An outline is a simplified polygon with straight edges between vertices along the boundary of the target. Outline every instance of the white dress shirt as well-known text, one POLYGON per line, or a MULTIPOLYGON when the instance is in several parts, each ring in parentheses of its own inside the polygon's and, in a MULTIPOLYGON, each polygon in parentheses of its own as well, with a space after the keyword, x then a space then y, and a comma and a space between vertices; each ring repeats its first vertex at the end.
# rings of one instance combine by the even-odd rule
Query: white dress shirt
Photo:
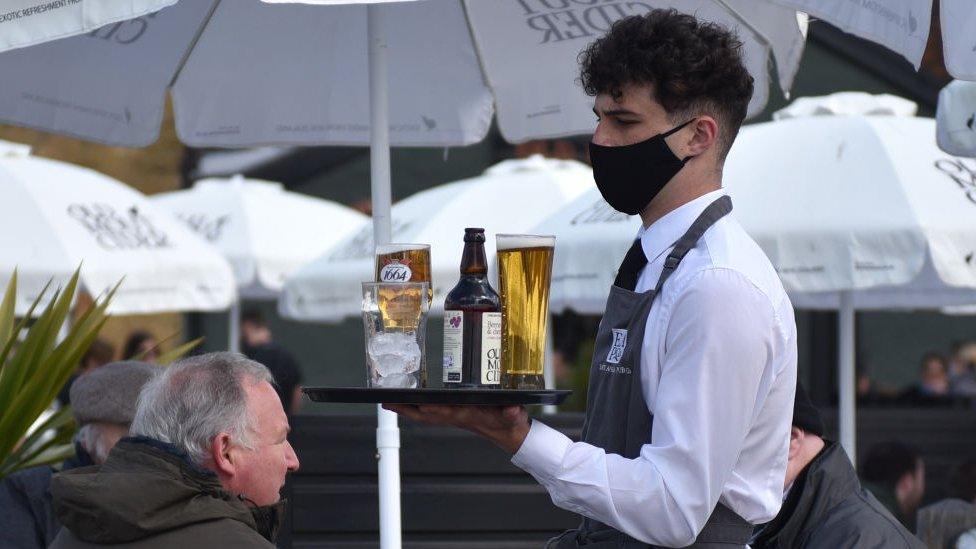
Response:
MULTIPOLYGON (((734 219, 734 211, 713 225, 682 261, 660 291, 650 311, 642 344, 640 364, 644 399, 654 417, 650 443, 643 446, 637 459, 627 459, 586 443, 576 442, 539 421, 532 421, 529 435, 511 461, 537 479, 548 491, 555 505, 603 522, 645 543, 681 548, 693 543, 718 501, 755 525, 774 518, 782 503, 796 376, 796 329, 792 306, 773 267, 761 250, 734 219)), ((638 278, 636 292, 652 291, 662 271, 667 253, 703 210, 725 192, 720 189, 692 201, 667 214, 638 235, 649 262, 638 278)))

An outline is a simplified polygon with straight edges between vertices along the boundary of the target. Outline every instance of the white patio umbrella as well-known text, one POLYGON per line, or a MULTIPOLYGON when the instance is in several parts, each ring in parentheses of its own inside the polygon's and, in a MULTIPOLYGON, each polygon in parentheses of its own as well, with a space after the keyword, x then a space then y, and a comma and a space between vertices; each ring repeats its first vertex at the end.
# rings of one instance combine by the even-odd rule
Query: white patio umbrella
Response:
POLYGON ((157 11, 176 2, 178 0, 128 0, 124 2, 106 2, 102 0, 39 1, 35 0, 5 0, 0 8, 0 52, 93 31, 106 25, 131 19, 157 11))
POLYGON ((942 152, 934 143, 935 125, 932 119, 905 117, 838 117, 795 119, 753 126, 738 141, 726 164, 725 179, 736 202, 737 216, 770 257, 797 307, 839 310, 839 339, 840 439, 848 454, 855 459, 854 372, 854 311, 860 309, 937 309, 944 306, 976 304, 976 226, 972 221, 976 206, 963 183, 976 166, 942 152))
POLYGON ((57 285, 63 285, 80 265, 82 283, 88 292, 97 296, 123 281, 109 308, 111 314, 136 314, 175 311, 210 311, 226 309, 233 301, 236 288, 230 266, 220 254, 164 211, 154 206, 140 193, 122 183, 94 171, 74 165, 24 154, 13 153, 0 156, 0 281, 3 285, 17 268, 19 286, 25 290, 17 295, 16 314, 25 314, 40 291, 51 280, 57 285))
POLYGON ((969 157, 976 157, 976 82, 956 80, 947 85, 940 91, 937 106, 937 143, 941 149, 953 155, 969 157))
MULTIPOLYGON (((417 193, 395 204, 392 209, 392 241, 431 244, 431 275, 434 292, 431 312, 441 314, 446 295, 458 280, 464 227, 481 227, 486 229, 486 251, 491 272, 496 272, 494 233, 525 233, 536 224, 594 186, 591 169, 581 162, 547 159, 537 155, 523 160, 506 160, 486 170, 482 176, 442 185, 417 193)), ((334 322, 361 314, 361 282, 373 279, 375 270, 371 227, 365 227, 287 279, 279 303, 281 314, 292 319, 334 322)))
MULTIPOLYGON (((934 120, 914 117, 821 116, 791 119, 743 127, 724 168, 724 180, 735 203, 733 214, 768 255, 797 308, 840 310, 840 346, 841 442, 854 458, 854 311, 860 309, 937 309, 944 306, 976 304, 976 226, 972 221, 976 208, 976 185, 967 183, 976 171, 976 161, 954 158, 940 151, 934 143, 934 120)), ((622 254, 636 236, 639 220, 614 212, 594 189, 533 230, 556 234, 559 250, 554 262, 551 304, 554 311, 571 308, 584 313, 600 314, 622 254)))
MULTIPOLYGON (((829 22, 842 30, 882 45, 903 56, 918 69, 928 40, 933 10, 933 0, 894 0, 874 1, 826 0, 775 0, 784 5, 829 22)), ((973 30, 976 26, 976 3, 971 0, 940 0, 938 13, 946 69, 951 75, 962 80, 976 80, 976 51, 974 47, 973 30)))
POLYGON ((196 182, 190 189, 155 195, 151 199, 156 205, 174 214, 199 235, 216 247, 231 264, 238 287, 238 297, 230 311, 229 349, 236 352, 239 348, 240 299, 276 299, 288 275, 367 224, 368 218, 361 213, 341 204, 299 193, 286 191, 281 184, 236 176, 228 179, 207 179, 196 182))
POLYGON ((577 53, 619 18, 657 7, 672 7, 736 29, 744 43, 744 61, 757 82, 748 114, 757 114, 766 103, 771 78, 788 92, 804 46, 805 17, 767 0, 647 0, 606 5, 593 3, 432 0, 356 5, 317 6, 263 3, 257 0, 179 2, 163 10, 90 33, 0 54, 0 72, 18 75, 0 88, 0 121, 116 145, 145 146, 157 138, 165 97, 172 90, 177 134, 182 141, 191 146, 220 146, 370 144, 370 77, 369 36, 382 39, 383 47, 373 53, 389 55, 389 121, 392 144, 444 146, 475 143, 485 136, 496 108, 500 131, 510 141, 588 133, 593 129, 592 102, 577 85, 577 53), (369 13, 380 32, 370 34, 369 13), (768 70, 771 59, 776 61, 775 77, 768 70))
POLYGON ((856 115, 875 116, 879 115, 900 116, 915 116, 918 108, 916 103, 904 98, 889 94, 873 94, 857 91, 835 92, 825 96, 799 97, 787 106, 773 113, 773 120, 813 116, 856 115))
MULTIPOLYGON (((594 125, 588 100, 576 85, 576 54, 618 18, 654 7, 673 7, 735 28, 743 39, 746 64, 756 80, 756 93, 748 111, 755 115, 765 103, 768 89, 768 60, 775 57, 779 86, 789 90, 805 41, 805 16, 770 3, 751 0, 647 0, 609 5, 558 5, 530 0, 516 2, 432 0, 329 7, 261 4, 256 0, 181 2, 165 10, 98 32, 0 54, 0 71, 19 76, 0 88, 0 121, 111 144, 143 147, 157 138, 166 92, 172 90, 178 137, 191 146, 370 144, 375 242, 388 243, 390 232, 389 144, 446 146, 473 143, 485 136, 496 108, 501 132, 510 142, 591 132, 594 125)), ((379 409, 381 547, 399 547, 398 434, 394 415, 379 409)))

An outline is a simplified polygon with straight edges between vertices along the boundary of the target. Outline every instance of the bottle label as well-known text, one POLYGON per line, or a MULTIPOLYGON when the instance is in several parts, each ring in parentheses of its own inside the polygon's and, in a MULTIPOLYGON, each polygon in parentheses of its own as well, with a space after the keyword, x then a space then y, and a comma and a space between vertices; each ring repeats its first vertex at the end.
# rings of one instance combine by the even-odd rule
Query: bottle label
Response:
POLYGON ((392 259, 381 268, 380 277, 380 282, 409 282, 412 276, 412 272, 409 266, 409 260, 392 259))
POLYGON ((446 310, 444 318, 443 341, 443 383, 461 383, 462 367, 463 327, 464 320, 462 311, 446 310))
POLYGON ((502 330, 501 326, 502 318, 501 312, 486 312, 481 314, 481 346, 482 354, 481 359, 482 385, 498 385, 500 381, 500 361, 502 330))

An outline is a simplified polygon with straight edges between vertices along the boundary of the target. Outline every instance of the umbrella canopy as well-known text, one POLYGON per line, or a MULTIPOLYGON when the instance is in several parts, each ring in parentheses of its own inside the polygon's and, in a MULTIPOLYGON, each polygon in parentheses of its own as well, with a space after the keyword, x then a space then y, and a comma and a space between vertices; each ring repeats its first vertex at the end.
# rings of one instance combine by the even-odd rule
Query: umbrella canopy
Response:
POLYGON ((0 237, 0 279, 7 280, 17 268, 19 284, 27 290, 17 295, 16 314, 25 314, 33 300, 48 281, 63 285, 80 264, 81 281, 90 293, 98 295, 124 280, 108 311, 114 314, 133 314, 172 311, 209 311, 226 309, 234 299, 236 288, 230 266, 217 252, 167 213, 157 208, 141 194, 122 183, 91 170, 62 162, 20 154, 0 155, 0 237))
MULTIPOLYGON (((838 309, 841 292, 853 291, 854 305, 860 309, 929 308, 976 303, 976 226, 971 222, 976 211, 976 161, 952 157, 935 147, 933 119, 881 116, 820 116, 788 119, 743 127, 724 168, 724 181, 734 201, 734 215, 768 255, 796 306, 803 308, 838 309)), ((570 308, 594 315, 602 311, 617 265, 639 229, 640 220, 612 210, 594 188, 535 228, 535 232, 556 234, 559 252, 554 259, 551 305, 555 311, 570 308)))
MULTIPOLYGON (((949 84, 940 91, 937 108, 937 141, 940 148, 950 154, 959 156, 976 157, 976 82, 956 80, 949 84)), ((967 179, 970 186, 976 186, 976 173, 967 179)))
POLYGON ((89 32, 109 24, 128 20, 157 11, 162 8, 173 4, 178 0, 128 0, 124 2, 106 2, 102 0, 41 1, 37 0, 5 0, 0 11, 0 52, 10 49, 18 48, 89 32))
POLYGON ((836 309, 840 303, 839 292, 852 291, 856 309, 925 308, 976 303, 976 226, 971 222, 976 211, 976 192, 960 183, 976 166, 974 162, 950 156, 936 148, 934 120, 924 118, 839 116, 802 118, 755 125, 744 130, 727 160, 724 179, 736 204, 736 216, 766 252, 798 307, 836 309))
MULTIPOLYGON (((434 291, 432 311, 442 311, 445 296, 458 280, 464 227, 485 227, 488 234, 486 249, 490 266, 494 270, 495 243, 491 233, 519 233, 528 231, 532 226, 593 186, 592 172, 587 165, 574 161, 553 160, 535 156, 525 160, 508 160, 491 167, 480 177, 447 184, 414 194, 393 206, 393 242, 431 244, 431 275, 434 291)), ((363 229, 290 277, 286 283, 279 305, 283 316, 303 320, 334 321, 361 314, 360 282, 374 279, 372 228, 363 229)), ((557 240, 557 258, 561 251, 557 240)))
POLYGON ((757 114, 766 103, 770 78, 768 61, 775 59, 777 83, 788 91, 803 51, 805 20, 793 10, 762 0, 649 0, 608 5, 527 0, 512 2, 433 0, 358 5, 316 6, 262 3, 258 0, 180 2, 157 13, 96 32, 0 54, 0 72, 19 75, 0 88, 0 121, 114 145, 145 146, 157 139, 166 93, 172 91, 178 137, 187 145, 234 147, 261 145, 364 145, 370 143, 369 79, 367 9, 374 10, 388 52, 389 78, 397 84, 388 91, 390 140, 393 145, 424 146, 464 145, 482 140, 497 109, 500 132, 511 142, 592 132, 592 101, 579 88, 577 54, 619 18, 657 7, 672 7, 736 29, 744 42, 745 61, 757 84, 749 114, 757 114))
POLYGON ((281 184, 238 177, 228 179, 207 179, 199 181, 190 189, 155 195, 151 199, 156 205, 174 214, 198 234, 215 246, 231 263, 241 297, 250 299, 275 297, 281 289, 287 276, 351 234, 367 225, 368 219, 365 215, 338 203, 284 190, 281 184))
POLYGON ((864 92, 837 92, 824 96, 803 97, 798 98, 787 106, 773 113, 773 119, 778 120, 811 116, 832 115, 866 115, 915 116, 917 112, 917 104, 907 99, 888 94, 872 94, 864 92))
MULTIPOLYGON (((828 22, 847 32, 880 44, 903 56, 918 69, 928 41, 933 10, 933 0, 889 0, 883 1, 819 0, 775 0, 782 4, 828 22)), ((946 69, 955 78, 966 80, 976 80, 976 50, 973 46, 973 29, 976 24, 976 3, 971 0, 940 0, 938 13, 946 69)))

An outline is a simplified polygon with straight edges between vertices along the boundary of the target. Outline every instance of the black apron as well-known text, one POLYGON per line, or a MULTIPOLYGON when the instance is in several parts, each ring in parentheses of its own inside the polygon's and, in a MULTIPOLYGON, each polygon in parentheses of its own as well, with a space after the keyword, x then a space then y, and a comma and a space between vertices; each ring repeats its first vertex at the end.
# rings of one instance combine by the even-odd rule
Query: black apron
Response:
MULTIPOLYGON (((618 285, 631 259, 629 253, 618 275, 618 282, 612 287, 596 339, 590 373, 585 420, 582 433, 582 441, 604 449, 608 454, 617 454, 629 459, 637 458, 643 445, 650 443, 653 418, 646 405, 641 382, 641 351, 647 319, 656 295, 687 253, 693 248, 708 228, 732 210, 731 198, 724 195, 708 206, 676 244, 666 259, 663 271, 654 290, 639 294, 618 285)), ((652 549, 652 547, 593 519, 584 517, 581 526, 550 540, 546 547, 552 549, 590 548, 652 549)), ((746 546, 754 527, 719 502, 692 547, 698 549, 727 549, 746 546)), ((636 272, 632 272, 630 288, 636 279, 636 272)), ((631 265, 631 270, 636 271, 639 265, 631 265)), ((646 264, 641 250, 640 259, 646 264)))

